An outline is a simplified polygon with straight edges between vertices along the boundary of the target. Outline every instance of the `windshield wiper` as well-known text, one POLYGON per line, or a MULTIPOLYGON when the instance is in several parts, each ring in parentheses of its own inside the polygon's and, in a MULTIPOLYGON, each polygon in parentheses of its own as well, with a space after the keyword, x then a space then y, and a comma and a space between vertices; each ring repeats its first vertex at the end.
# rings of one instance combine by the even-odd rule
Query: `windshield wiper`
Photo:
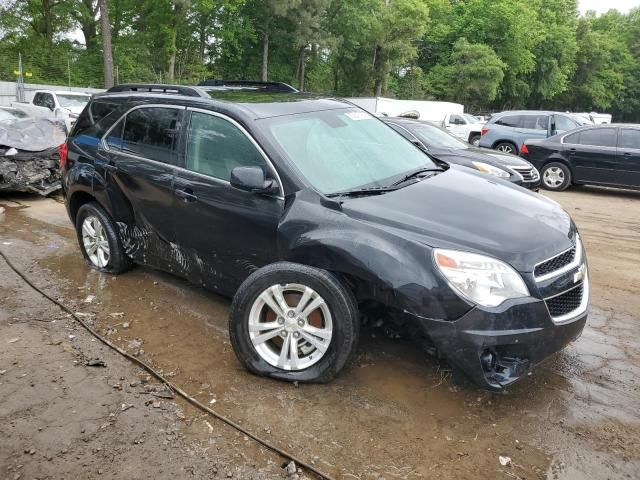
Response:
POLYGON ((421 168, 413 171, 409 173, 399 180, 391 184, 390 187, 394 187, 414 178, 417 178, 420 174, 432 172, 437 172, 439 173, 445 171, 441 168, 421 168))
POLYGON ((392 191, 397 190, 397 188, 385 187, 370 187, 372 188, 367 188, 350 190, 339 192, 330 193, 325 195, 325 196, 330 198, 343 196, 348 197, 354 196, 375 195, 385 193, 392 191))

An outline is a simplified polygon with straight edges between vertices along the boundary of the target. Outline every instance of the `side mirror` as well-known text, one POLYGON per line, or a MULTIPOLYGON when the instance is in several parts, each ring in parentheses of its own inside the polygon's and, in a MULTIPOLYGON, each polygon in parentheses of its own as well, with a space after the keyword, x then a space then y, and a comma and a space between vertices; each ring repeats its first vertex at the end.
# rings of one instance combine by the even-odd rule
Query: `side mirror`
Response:
POLYGON ((278 189, 277 183, 273 180, 266 178, 266 173, 262 167, 235 167, 231 172, 230 181, 230 185, 240 190, 257 193, 275 193, 278 189))

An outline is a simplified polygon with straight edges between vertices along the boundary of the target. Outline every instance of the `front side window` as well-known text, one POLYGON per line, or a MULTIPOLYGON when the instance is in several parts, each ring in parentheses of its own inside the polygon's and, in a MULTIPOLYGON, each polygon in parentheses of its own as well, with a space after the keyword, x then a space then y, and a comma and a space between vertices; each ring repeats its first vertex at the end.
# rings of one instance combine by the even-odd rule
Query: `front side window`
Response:
POLYGON ((640 150, 640 130, 636 129, 620 129, 620 136, 619 147, 627 149, 635 149, 640 150))
POLYGON ((616 128, 594 128, 592 129, 586 129, 568 136, 565 138, 564 143, 589 146, 612 147, 616 147, 616 128))
POLYGON ((44 94, 42 93, 36 93, 34 97, 33 102, 34 105, 44 107, 44 94))
POLYGON ((417 147, 408 142, 381 121, 364 111, 352 109, 337 109, 309 113, 274 117, 260 120, 256 123, 279 149, 292 165, 296 167, 314 188, 324 193, 334 193, 369 187, 386 187, 406 174, 419 168, 437 168, 431 159, 417 147))
POLYGON ((122 151, 165 163, 175 163, 175 154, 177 138, 182 109, 149 107, 134 110, 126 116, 122 144, 122 151))
POLYGON ((450 118, 450 123, 456 125, 465 125, 466 123, 464 119, 461 116, 457 115, 451 115, 450 118))
POLYGON ((266 163, 264 158, 255 146, 243 132, 230 122, 222 118, 209 114, 197 112, 192 112, 188 130, 187 143, 186 168, 192 171, 207 175, 226 181, 230 180, 231 171, 236 167, 251 166, 258 166, 266 169, 266 163))
POLYGON ((55 104, 53 98, 51 94, 43 94, 43 106, 45 107, 53 110, 55 108, 55 104))

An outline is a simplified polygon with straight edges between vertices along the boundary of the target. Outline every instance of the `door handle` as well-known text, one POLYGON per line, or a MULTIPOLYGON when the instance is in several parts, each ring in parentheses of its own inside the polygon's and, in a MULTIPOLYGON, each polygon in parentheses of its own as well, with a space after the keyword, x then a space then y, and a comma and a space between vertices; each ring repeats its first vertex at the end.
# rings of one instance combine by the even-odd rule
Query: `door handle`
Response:
POLYGON ((577 151, 577 149, 575 148, 570 148, 569 151, 570 154, 575 154, 577 151))
POLYGON ((175 195, 183 201, 186 202, 194 202, 198 200, 198 196, 194 195, 192 190, 188 189, 183 189, 185 190, 174 190, 175 195))
POLYGON ((630 152, 624 152, 623 155, 626 156, 632 156, 632 153, 630 152))

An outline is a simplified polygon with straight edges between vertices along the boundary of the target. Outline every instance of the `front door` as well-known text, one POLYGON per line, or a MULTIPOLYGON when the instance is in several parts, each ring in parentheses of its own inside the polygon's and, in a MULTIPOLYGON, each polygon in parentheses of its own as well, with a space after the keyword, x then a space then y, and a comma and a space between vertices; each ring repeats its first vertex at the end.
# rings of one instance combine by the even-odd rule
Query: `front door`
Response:
POLYGON ((177 156, 178 137, 185 107, 139 107, 129 112, 106 136, 101 157, 106 161, 96 163, 96 169, 103 172, 109 203, 118 226, 126 252, 137 262, 144 263, 166 270, 174 271, 180 263, 180 258, 175 251, 175 233, 171 212, 174 205, 173 179, 177 156))
POLYGON ((617 130, 615 127, 595 128, 583 129, 564 138, 565 149, 573 170, 574 181, 581 182, 604 183, 617 183, 616 164, 618 158, 617 153, 617 130))
POLYGON ((640 187, 640 129, 626 128, 620 128, 618 140, 618 159, 616 163, 616 172, 617 184, 629 186, 640 187))
POLYGON ((174 220, 176 226, 177 242, 185 261, 185 275, 206 287, 228 294, 234 292, 243 280, 258 268, 278 260, 277 237, 278 224, 284 208, 284 199, 279 195, 265 195, 237 190, 229 184, 232 168, 243 166, 261 166, 274 178, 278 177, 261 150, 242 127, 231 119, 208 111, 192 110, 189 114, 184 161, 176 171, 174 188, 176 201, 174 220))

